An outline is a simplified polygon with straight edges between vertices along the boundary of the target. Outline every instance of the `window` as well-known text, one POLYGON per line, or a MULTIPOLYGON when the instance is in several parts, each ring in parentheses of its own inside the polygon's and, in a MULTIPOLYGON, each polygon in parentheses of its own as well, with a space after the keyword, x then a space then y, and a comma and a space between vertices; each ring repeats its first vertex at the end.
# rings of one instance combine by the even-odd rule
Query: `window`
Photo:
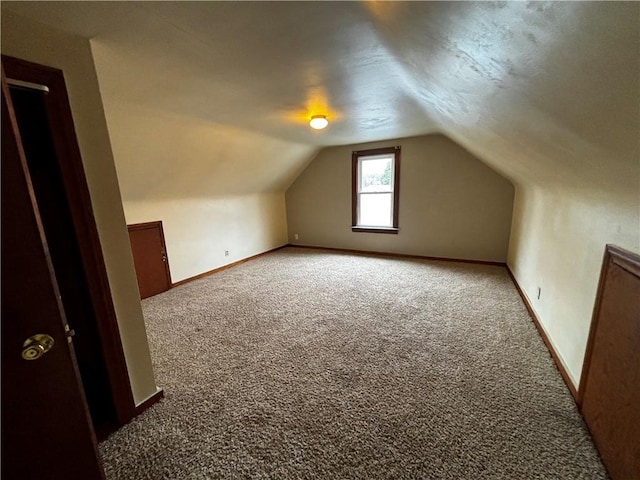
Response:
POLYGON ((352 231, 376 233, 398 233, 398 211, 400 156, 400 146, 352 152, 352 231))

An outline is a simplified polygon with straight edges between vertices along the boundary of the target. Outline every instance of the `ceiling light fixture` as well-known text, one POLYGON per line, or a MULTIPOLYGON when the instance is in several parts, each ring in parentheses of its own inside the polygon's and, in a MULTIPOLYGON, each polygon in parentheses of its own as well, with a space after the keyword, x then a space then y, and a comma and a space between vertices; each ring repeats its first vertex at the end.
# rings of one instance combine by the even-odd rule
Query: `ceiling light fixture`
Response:
POLYGON ((313 115, 311 118, 310 122, 310 126, 315 129, 323 129, 328 125, 328 121, 325 115, 313 115))

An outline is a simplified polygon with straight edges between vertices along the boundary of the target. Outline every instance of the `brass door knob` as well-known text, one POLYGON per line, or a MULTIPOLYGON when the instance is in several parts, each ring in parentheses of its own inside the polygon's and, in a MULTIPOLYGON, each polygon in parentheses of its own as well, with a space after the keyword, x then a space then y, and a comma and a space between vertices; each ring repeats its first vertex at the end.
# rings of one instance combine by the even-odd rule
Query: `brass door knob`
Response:
POLYGON ((23 345, 22 358, 26 360, 36 360, 40 358, 53 347, 55 342, 53 338, 46 334, 37 334, 28 338, 23 345))

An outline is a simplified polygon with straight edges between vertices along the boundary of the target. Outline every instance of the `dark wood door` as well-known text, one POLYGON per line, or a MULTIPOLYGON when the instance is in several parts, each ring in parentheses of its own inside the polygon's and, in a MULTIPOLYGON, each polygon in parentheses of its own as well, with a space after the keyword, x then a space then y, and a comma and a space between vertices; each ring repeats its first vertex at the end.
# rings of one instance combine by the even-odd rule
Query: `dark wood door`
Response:
POLYGON ((105 436, 118 426, 126 423, 134 416, 135 408, 100 242, 70 108, 63 72, 57 69, 2 55, 2 64, 6 76, 10 78, 9 91, 34 196, 37 206, 67 321, 76 332, 74 339, 74 350, 95 430, 99 438, 105 436))
POLYGON ((610 475, 614 480, 640 479, 640 256, 612 246, 607 246, 587 349, 580 387, 580 404, 583 415, 610 475))
POLYGON ((83 392, 72 344, 68 342, 65 330, 66 320, 31 182, 3 69, 2 78, 2 105, 1 238, 2 312, 2 478, 104 479, 88 408, 83 392), (29 360, 23 359, 24 341, 36 334, 48 334, 54 341, 51 349, 42 355, 43 346, 34 345, 31 352, 37 359, 29 360))
POLYGON ((168 290, 171 286, 171 280, 163 230, 161 221, 128 225, 130 240, 138 284, 141 298, 146 298, 168 290))
POLYGON ((49 94, 37 90, 10 86, 9 89, 37 205, 67 321, 76 333, 74 347, 84 389, 95 430, 105 434, 115 429, 117 422, 109 378, 88 281, 79 246, 60 168, 54 146, 47 116, 46 100, 49 94))

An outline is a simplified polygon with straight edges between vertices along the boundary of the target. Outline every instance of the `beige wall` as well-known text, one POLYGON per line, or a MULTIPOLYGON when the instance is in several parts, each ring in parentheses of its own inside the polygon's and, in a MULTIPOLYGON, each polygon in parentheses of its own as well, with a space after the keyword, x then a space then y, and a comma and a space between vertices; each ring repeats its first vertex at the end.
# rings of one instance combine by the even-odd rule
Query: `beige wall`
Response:
POLYGON ((222 197, 203 199, 182 199, 124 202, 127 224, 162 220, 171 273, 172 281, 176 282, 277 247, 287 243, 284 193, 222 197), (230 253, 225 257, 225 250, 230 253))
POLYGON ((102 248, 135 401, 139 403, 155 393, 156 389, 128 238, 126 230, 119 189, 101 100, 89 42, 79 37, 72 36, 4 11, 2 15, 2 53, 63 70, 66 82, 77 135, 102 248))
POLYGON ((514 190, 510 182, 505 179, 443 135, 427 135, 365 144, 334 147, 323 149, 286 192, 289 243, 443 257, 505 262, 507 256, 514 190), (351 232, 351 151, 395 145, 402 146, 401 160, 399 218, 399 235, 351 232), (293 239, 295 234, 300 235, 298 240, 293 239))
POLYGON ((579 383, 605 245, 609 242, 640 254, 640 200, 637 189, 636 193, 613 189, 606 196, 595 191, 581 192, 559 189, 555 190, 528 186, 517 188, 508 264, 528 298, 576 388, 579 383), (537 298, 538 287, 542 294, 537 298))

